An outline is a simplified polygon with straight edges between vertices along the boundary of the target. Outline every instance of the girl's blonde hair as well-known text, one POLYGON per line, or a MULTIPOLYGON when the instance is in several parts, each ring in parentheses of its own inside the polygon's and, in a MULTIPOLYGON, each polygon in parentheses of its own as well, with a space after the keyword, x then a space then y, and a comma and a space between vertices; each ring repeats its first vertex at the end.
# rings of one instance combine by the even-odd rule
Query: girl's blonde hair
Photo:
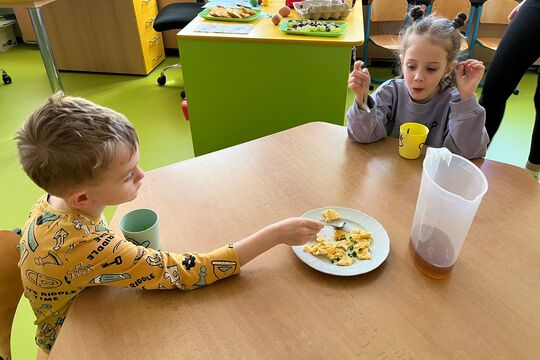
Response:
POLYGON ((62 196, 71 188, 78 185, 85 185, 97 183, 100 179, 100 175, 113 161, 118 145, 124 144, 133 156, 138 146, 138 138, 134 128, 124 115, 81 98, 65 96, 60 92, 49 98, 45 104, 33 112, 17 133, 15 139, 18 150, 21 165, 29 177, 41 188, 53 195, 62 196))
MULTIPOLYGON (((447 65, 457 60, 460 54, 461 42, 464 37, 459 31, 459 28, 463 26, 467 19, 467 14, 460 12, 453 21, 432 15, 424 17, 424 12, 421 7, 417 6, 412 8, 409 14, 413 22, 405 31, 400 34, 400 47, 398 51, 399 68, 401 69, 401 61, 410 45, 412 36, 428 36, 430 40, 443 48, 447 54, 447 65)), ((451 75, 441 81, 442 89, 455 85, 455 71, 451 71, 451 75)))

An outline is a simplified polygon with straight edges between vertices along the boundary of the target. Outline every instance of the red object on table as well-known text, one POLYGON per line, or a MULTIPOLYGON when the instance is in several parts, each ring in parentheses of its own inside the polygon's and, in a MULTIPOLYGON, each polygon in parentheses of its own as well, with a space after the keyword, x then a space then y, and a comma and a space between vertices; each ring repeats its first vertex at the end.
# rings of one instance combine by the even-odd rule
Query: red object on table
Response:
POLYGON ((294 7, 293 3, 299 1, 303 1, 301 0, 286 0, 285 3, 285 5, 289 7, 290 9, 294 9, 294 7))

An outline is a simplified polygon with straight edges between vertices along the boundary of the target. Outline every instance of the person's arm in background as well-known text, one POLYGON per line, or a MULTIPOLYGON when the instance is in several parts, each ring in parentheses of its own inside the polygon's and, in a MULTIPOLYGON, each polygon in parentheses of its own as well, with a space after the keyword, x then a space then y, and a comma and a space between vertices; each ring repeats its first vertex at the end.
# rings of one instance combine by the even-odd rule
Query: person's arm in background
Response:
POLYGON ((519 12, 521 7, 527 0, 523 0, 511 11, 508 17, 509 22, 513 22, 512 21, 518 13, 519 12))
POLYGON ((484 157, 486 153, 489 140, 485 126, 485 110, 479 105, 475 91, 483 75, 485 67, 481 62, 473 59, 469 59, 460 63, 456 70, 456 83, 459 93, 460 100, 450 102, 450 113, 448 121, 448 132, 445 136, 443 146, 448 148, 451 151, 468 159, 484 157))
POLYGON ((389 82, 383 84, 370 96, 368 96, 368 107, 371 109, 369 113, 361 107, 362 100, 368 90, 371 80, 369 72, 366 68, 361 71, 362 61, 358 61, 354 63, 354 68, 349 77, 348 87, 355 92, 355 100, 353 104, 349 109, 347 113, 347 124, 348 136, 355 141, 362 143, 370 143, 381 139, 387 136, 387 131, 386 127, 392 115, 392 110, 391 108, 395 94, 393 90, 392 86, 388 86, 389 82))

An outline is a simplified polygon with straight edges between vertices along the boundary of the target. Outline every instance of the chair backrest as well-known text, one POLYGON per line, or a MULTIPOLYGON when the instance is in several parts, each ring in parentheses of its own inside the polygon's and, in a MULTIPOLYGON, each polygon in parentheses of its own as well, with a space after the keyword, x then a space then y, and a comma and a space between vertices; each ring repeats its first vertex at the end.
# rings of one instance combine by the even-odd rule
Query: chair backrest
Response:
POLYGON ((10 340, 12 324, 16 309, 23 291, 22 283, 18 266, 19 256, 18 246, 20 237, 12 231, 0 231, 0 252, 1 256, 0 267, 0 298, 2 299, 0 303, 0 357, 3 359, 11 359, 10 340))
MULTIPOLYGON (((472 7, 470 0, 435 0, 432 4, 432 13, 439 16, 444 17, 450 20, 453 20, 459 12, 463 12, 469 16, 472 7)), ((468 21, 472 19, 468 19, 468 21)))
POLYGON ((460 11, 466 14, 468 18, 466 22, 466 37, 468 38, 471 26, 473 19, 474 9, 471 4, 470 0, 435 0, 432 4, 432 14, 446 18, 452 21, 460 11))
POLYGON ((433 0, 432 5, 432 13, 438 12, 439 16, 443 16, 450 19, 454 18, 459 11, 463 12, 468 13, 472 6, 470 0, 433 0))
POLYGON ((480 23, 495 24, 509 24, 508 17, 509 13, 519 4, 514 0, 489 0, 482 4, 482 11, 480 19, 480 23))
POLYGON ((382 21, 404 21, 407 16, 407 8, 408 4, 406 0, 373 0, 371 4, 371 21, 377 22, 382 21))

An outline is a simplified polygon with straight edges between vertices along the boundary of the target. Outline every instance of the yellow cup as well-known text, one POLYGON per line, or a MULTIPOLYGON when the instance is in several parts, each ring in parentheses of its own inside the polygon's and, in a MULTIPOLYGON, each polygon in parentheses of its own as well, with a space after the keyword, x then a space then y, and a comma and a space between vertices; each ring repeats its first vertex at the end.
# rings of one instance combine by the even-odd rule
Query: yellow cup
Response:
POLYGON ((410 159, 417 159, 420 155, 423 147, 427 138, 429 130, 426 126, 418 123, 411 122, 407 122, 400 126, 399 145, 399 153, 403 158, 410 159))

